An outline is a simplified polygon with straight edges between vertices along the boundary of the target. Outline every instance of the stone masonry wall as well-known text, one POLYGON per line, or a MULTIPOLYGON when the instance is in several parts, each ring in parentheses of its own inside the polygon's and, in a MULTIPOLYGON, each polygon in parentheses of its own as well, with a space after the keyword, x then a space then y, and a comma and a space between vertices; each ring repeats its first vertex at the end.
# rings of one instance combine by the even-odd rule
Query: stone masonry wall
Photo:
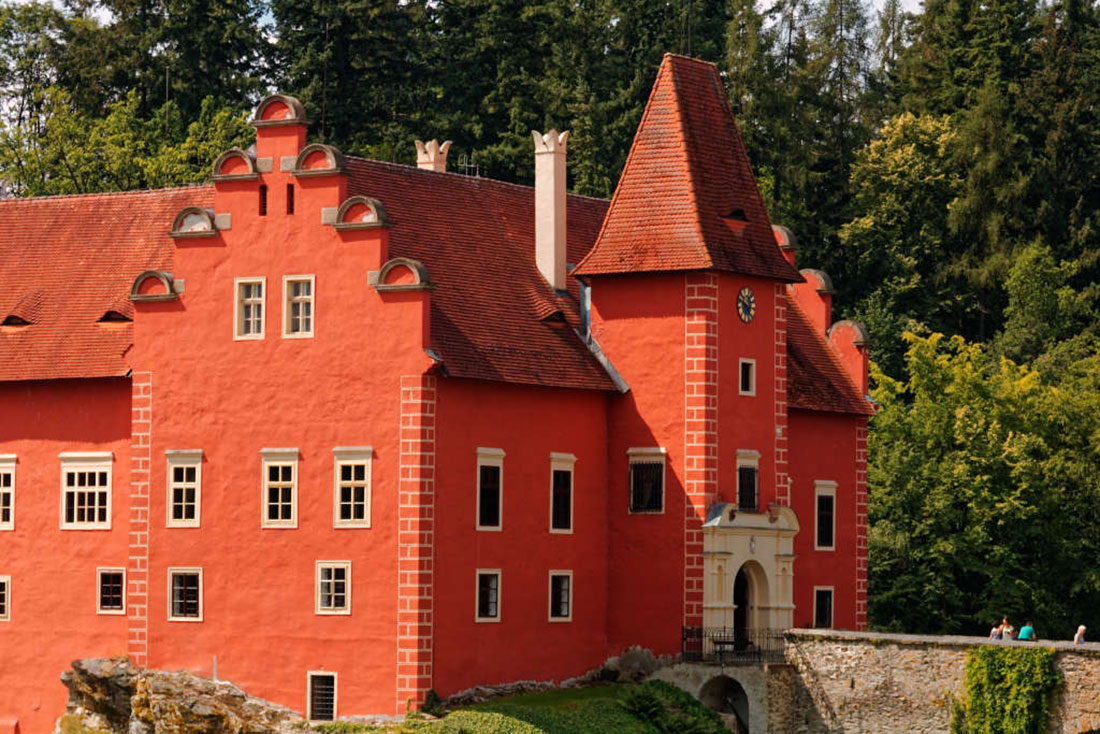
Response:
MULTIPOLYGON (((972 646, 982 644, 1026 645, 1031 643, 991 643, 983 638, 918 636, 808 630, 795 630, 788 633, 787 659, 794 671, 777 670, 769 680, 769 731, 811 734, 841 732, 848 734, 895 731, 919 734, 949 731, 951 696, 962 697, 966 652, 972 646)), ((1100 644, 1073 645, 1065 642, 1038 642, 1057 651, 1056 665, 1065 678, 1065 686, 1052 705, 1050 734, 1081 734, 1100 731, 1100 644)))

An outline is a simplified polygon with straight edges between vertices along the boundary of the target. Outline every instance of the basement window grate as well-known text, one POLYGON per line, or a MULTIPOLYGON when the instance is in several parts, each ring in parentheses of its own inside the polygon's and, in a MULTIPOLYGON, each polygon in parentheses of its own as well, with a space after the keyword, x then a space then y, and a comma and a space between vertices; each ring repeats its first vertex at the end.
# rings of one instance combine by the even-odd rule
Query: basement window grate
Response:
POLYGON ((309 719, 316 721, 334 721, 336 712, 336 676, 332 674, 310 674, 310 682, 309 719))

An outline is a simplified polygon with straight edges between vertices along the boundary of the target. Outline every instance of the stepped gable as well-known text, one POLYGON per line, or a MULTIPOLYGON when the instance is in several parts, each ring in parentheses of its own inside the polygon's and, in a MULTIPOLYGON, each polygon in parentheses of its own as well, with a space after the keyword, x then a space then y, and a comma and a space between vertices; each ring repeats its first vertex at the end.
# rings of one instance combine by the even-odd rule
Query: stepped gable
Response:
POLYGON ((788 376, 788 403, 791 408, 870 416, 875 413, 871 404, 856 388, 822 336, 815 332, 808 319, 794 299, 789 299, 787 312, 788 376))
MULTIPOLYGON (((610 390, 615 386, 574 330, 578 314, 576 282, 570 281, 570 298, 558 297, 542 277, 535 262, 533 188, 485 179, 348 157, 349 193, 371 196, 383 202, 393 224, 389 246, 390 256, 417 259, 427 267, 434 289, 431 294, 431 344, 449 376, 525 384, 610 390)), ((568 262, 578 262, 593 244, 608 203, 604 200, 570 195, 567 200, 568 262)))
POLYGON ((134 278, 146 269, 172 270, 174 245, 167 232, 176 213, 186 206, 210 206, 214 197, 212 186, 119 193, 0 200, 0 323, 13 314, 31 323, 24 326, 0 326, 0 380, 7 381, 125 376, 129 369, 125 356, 134 339, 132 322, 97 323, 108 310, 118 310, 120 302, 127 298, 134 278))
POLYGON ((713 64, 670 54, 664 58, 605 221, 594 248, 578 266, 576 275, 713 269, 792 282, 803 281, 799 273, 781 256, 717 69, 713 64))

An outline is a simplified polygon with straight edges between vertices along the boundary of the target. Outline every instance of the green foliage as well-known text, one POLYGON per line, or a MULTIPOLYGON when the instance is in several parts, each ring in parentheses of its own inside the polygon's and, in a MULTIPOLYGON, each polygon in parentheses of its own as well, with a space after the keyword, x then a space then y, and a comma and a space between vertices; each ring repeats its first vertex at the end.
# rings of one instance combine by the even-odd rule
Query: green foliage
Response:
POLYGON ((1055 667, 1054 649, 1009 647, 984 645, 971 648, 967 654, 964 683, 966 691, 965 701, 955 703, 952 709, 951 734, 1041 734, 1046 731, 1051 696, 1062 685, 1062 677, 1055 667))
POLYGON ((373 732, 379 732, 385 730, 372 725, 338 721, 325 723, 314 726, 311 730, 323 734, 367 734, 373 732))
POLYGON ((694 698, 676 687, 662 681, 648 681, 630 693, 624 701, 624 705, 636 719, 647 722, 663 734, 717 734, 727 731, 720 717, 714 712, 705 708, 694 698))
POLYGON ((204 101, 198 120, 185 127, 174 103, 160 108, 152 119, 142 119, 138 113, 138 98, 135 91, 111 106, 104 117, 93 117, 78 112, 65 91, 53 87, 45 91, 37 110, 28 120, 0 131, 0 174, 17 193, 25 195, 75 194, 169 186, 204 181, 212 163, 220 152, 237 145, 247 145, 252 133, 244 115, 231 108, 218 108, 212 99, 204 101))
POLYGON ((1100 455, 1095 448, 1100 429, 1100 361, 1094 356, 1073 363, 1055 384, 1045 383, 1038 372, 991 354, 989 350, 958 338, 908 336, 907 378, 903 383, 876 371, 873 398, 881 405, 869 438, 869 612, 876 627, 926 633, 965 632, 984 635, 1004 614, 1018 621, 1024 614, 1035 620, 1040 636, 1065 637, 1100 604, 1100 580, 1093 560, 1100 549, 1095 527, 1100 515, 1100 455))

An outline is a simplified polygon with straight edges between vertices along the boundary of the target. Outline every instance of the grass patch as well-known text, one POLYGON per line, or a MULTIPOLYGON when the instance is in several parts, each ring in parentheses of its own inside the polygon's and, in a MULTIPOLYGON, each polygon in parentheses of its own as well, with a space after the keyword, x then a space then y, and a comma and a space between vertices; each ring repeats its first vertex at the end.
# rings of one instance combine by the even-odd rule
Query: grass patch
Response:
POLYGON ((722 734, 727 732, 718 716, 705 708, 691 696, 665 683, 652 681, 642 684, 613 684, 582 689, 554 690, 508 697, 455 710, 441 720, 410 720, 390 728, 338 723, 319 726, 316 730, 328 734, 349 734, 384 731, 395 734, 722 734))

